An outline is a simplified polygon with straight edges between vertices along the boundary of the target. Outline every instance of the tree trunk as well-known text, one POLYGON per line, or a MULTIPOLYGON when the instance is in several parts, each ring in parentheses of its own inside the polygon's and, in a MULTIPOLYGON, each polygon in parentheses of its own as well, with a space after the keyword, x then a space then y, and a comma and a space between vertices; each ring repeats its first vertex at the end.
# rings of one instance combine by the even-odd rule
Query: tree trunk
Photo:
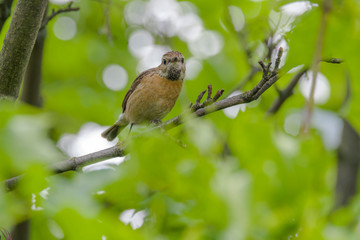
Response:
POLYGON ((18 0, 14 12, 10 25, 10 27, 5 37, 2 49, 0 53, 0 98, 4 98, 6 97, 16 99, 18 96, 23 77, 30 58, 30 56, 42 22, 44 12, 47 6, 47 0, 18 0))
MULTIPOLYGON (((41 89, 42 75, 42 67, 43 51, 46 35, 46 27, 40 29, 27 67, 23 84, 21 95, 21 101, 25 102, 33 106, 42 107, 41 89)), ((46 16, 46 12, 44 13, 44 20, 46 16)))

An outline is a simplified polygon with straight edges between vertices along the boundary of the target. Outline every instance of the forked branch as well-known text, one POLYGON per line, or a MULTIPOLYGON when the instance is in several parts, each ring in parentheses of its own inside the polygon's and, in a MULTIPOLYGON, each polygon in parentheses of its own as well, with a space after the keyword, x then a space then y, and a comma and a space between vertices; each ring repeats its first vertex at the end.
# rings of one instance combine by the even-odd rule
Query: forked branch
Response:
MULTIPOLYGON (((272 63, 264 64, 261 60, 259 63, 263 70, 263 76, 260 82, 251 90, 232 97, 217 101, 221 96, 225 90, 219 90, 212 98, 212 86, 208 85, 208 95, 204 102, 200 103, 206 91, 202 91, 199 95, 194 105, 190 104, 190 108, 194 117, 201 117, 216 111, 240 104, 252 102, 257 99, 270 87, 278 80, 278 70, 283 50, 280 47, 273 71, 270 68, 272 63)), ((120 143, 112 147, 96 152, 82 156, 59 162, 49 167, 54 174, 75 170, 82 166, 102 161, 103 160, 115 157, 120 157, 125 155, 125 147, 120 143)), ((182 124, 184 120, 184 114, 180 114, 180 115, 169 120, 154 128, 160 128, 168 130, 182 124)), ((12 190, 21 177, 16 177, 4 181, 8 190, 12 190)))
POLYGON ((73 2, 71 0, 67 6, 66 8, 60 9, 59 8, 56 12, 53 8, 52 11, 52 13, 47 17, 44 20, 42 24, 41 28, 45 28, 49 21, 51 21, 53 18, 62 13, 69 12, 77 11, 81 8, 77 7, 72 7, 73 2))

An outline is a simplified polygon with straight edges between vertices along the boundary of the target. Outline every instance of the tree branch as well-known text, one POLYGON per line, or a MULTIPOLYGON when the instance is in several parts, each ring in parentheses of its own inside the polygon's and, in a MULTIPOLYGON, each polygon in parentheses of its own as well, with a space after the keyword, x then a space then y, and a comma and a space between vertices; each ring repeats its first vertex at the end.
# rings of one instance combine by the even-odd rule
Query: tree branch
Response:
MULTIPOLYGON (((41 107, 42 105, 42 100, 40 91, 41 87, 42 77, 42 71, 43 51, 46 37, 47 33, 46 28, 41 28, 38 33, 38 35, 34 45, 24 77, 21 95, 20 100, 34 106, 41 107)), ((45 21, 47 14, 47 10, 46 10, 43 17, 43 22, 45 21)))
POLYGON ((250 71, 249 74, 244 77, 237 86, 236 86, 230 91, 229 91, 227 95, 229 95, 234 92, 240 90, 242 90, 247 83, 251 80, 252 80, 256 73, 258 73, 261 69, 259 67, 255 66, 253 66, 250 71))
POLYGON ((0 53, 0 98, 11 98, 15 99, 18 97, 19 91, 28 62, 41 24, 43 15, 47 5, 48 0, 34 0, 30 1, 26 0, 18 0, 14 12, 14 14, 11 21, 9 30, 5 37, 2 49, 0 53))
POLYGON ((329 58, 325 59, 320 60, 323 62, 335 64, 340 64, 344 61, 340 58, 329 58))
MULTIPOLYGON (((298 83, 300 79, 310 68, 311 67, 306 67, 305 69, 301 71, 293 77, 292 81, 289 84, 284 90, 277 89, 279 96, 275 101, 272 106, 267 112, 268 115, 277 113, 280 108, 283 104, 289 97, 293 95, 293 90, 296 86, 298 83)), ((329 63, 334 64, 340 64, 344 61, 340 58, 329 58, 327 59, 321 59, 320 63, 321 62, 329 63)), ((349 87, 346 89, 348 90, 351 88, 349 87)), ((347 80, 347 81, 349 85, 349 80, 347 80)))
POLYGON ((287 87, 283 90, 278 89, 279 95, 279 96, 275 101, 272 106, 267 112, 267 114, 273 114, 277 113, 277 112, 285 101, 291 96, 293 95, 293 90, 299 81, 302 76, 308 71, 308 68, 307 68, 297 73, 287 87))
MULTIPOLYGON (((220 90, 211 98, 212 88, 210 84, 208 87, 208 97, 203 103, 199 103, 206 91, 202 91, 199 95, 195 104, 196 105, 190 105, 190 110, 193 111, 192 116, 197 117, 201 117, 209 114, 235 105, 252 102, 257 99, 270 87, 278 80, 278 64, 276 64, 274 70, 270 71, 271 62, 265 66, 263 62, 260 61, 259 63, 263 69, 263 76, 260 82, 251 90, 229 98, 224 99, 220 101, 215 102, 222 94, 224 90, 220 90)), ((50 166, 49 169, 54 174, 77 170, 79 167, 98 162, 105 159, 124 156, 126 147, 120 142, 118 144, 112 147, 92 153, 78 157, 74 157, 68 160, 58 162, 50 166)), ((163 123, 155 127, 167 130, 171 129, 183 123, 184 117, 189 112, 186 112, 163 123)), ((5 181, 6 188, 10 191, 14 189, 22 176, 18 176, 13 178, 12 178, 5 181)), ((282 54, 282 48, 280 48, 278 53, 277 62, 280 61, 282 54)))
POLYGON ((59 9, 56 11, 53 9, 52 8, 52 13, 47 17, 44 20, 41 26, 41 30, 43 28, 45 28, 49 21, 51 21, 53 18, 62 13, 69 12, 78 11, 80 9, 79 7, 73 8, 72 7, 73 2, 71 0, 67 6, 67 7, 63 9, 59 9))

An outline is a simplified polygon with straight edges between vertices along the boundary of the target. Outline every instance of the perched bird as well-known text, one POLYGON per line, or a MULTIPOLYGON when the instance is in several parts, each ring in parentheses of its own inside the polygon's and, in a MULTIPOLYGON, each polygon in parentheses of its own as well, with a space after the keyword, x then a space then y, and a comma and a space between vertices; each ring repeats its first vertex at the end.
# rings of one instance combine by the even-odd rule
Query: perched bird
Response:
POLYGON ((181 90, 186 68, 183 55, 179 52, 175 51, 170 51, 163 55, 161 64, 158 67, 149 69, 141 73, 134 81, 126 94, 122 103, 122 108, 123 112, 113 126, 109 128, 102 133, 102 137, 106 138, 109 141, 113 140, 120 132, 124 128, 130 123, 130 132, 133 125, 147 122, 154 123, 159 123, 171 110, 175 104, 181 90))

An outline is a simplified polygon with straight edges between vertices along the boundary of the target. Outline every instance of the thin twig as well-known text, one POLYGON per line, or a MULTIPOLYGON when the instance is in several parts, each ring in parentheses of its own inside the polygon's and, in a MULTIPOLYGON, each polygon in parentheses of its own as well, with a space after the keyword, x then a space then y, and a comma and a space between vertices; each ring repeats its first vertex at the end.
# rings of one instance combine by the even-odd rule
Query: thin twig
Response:
POLYGON ((238 85, 234 87, 231 91, 228 92, 227 96, 228 96, 232 93, 236 91, 242 90, 247 83, 251 80, 252 80, 256 73, 258 73, 261 69, 257 66, 253 66, 255 67, 252 67, 248 75, 247 75, 242 79, 238 85))
POLYGON ((42 24, 41 29, 46 27, 46 26, 50 20, 51 20, 58 15, 62 13, 69 12, 77 11, 81 8, 78 7, 74 8, 72 6, 73 2, 71 0, 67 6, 67 7, 63 9, 58 9, 56 12, 53 8, 52 11, 52 13, 47 17, 44 20, 42 24))
POLYGON ((339 58, 329 58, 327 59, 322 59, 321 61, 323 62, 335 64, 339 64, 343 63, 343 59, 339 58))
POLYGON ((107 0, 107 4, 104 4, 103 8, 103 12, 105 20, 105 33, 107 37, 109 43, 112 44, 113 44, 113 39, 111 29, 110 11, 112 2, 111 0, 107 0))
MULTIPOLYGON (((280 108, 283 104, 289 97, 293 95, 293 90, 296 86, 298 83, 300 79, 310 68, 311 67, 306 67, 293 77, 292 81, 289 84, 284 90, 279 89, 275 84, 274 86, 277 91, 279 95, 279 96, 274 102, 272 106, 267 112, 268 116, 269 115, 277 113, 280 108)), ((331 58, 327 59, 322 59, 321 62, 324 62, 334 64, 340 64, 344 61, 340 58, 331 58)))
POLYGON ((332 0, 324 0, 323 3, 323 8, 320 26, 315 47, 315 52, 313 57, 312 72, 312 80, 309 100, 307 103, 306 108, 304 114, 304 118, 301 129, 301 132, 306 134, 309 131, 312 114, 314 106, 314 96, 316 84, 317 77, 319 70, 319 61, 320 63, 323 48, 324 42, 325 31, 327 26, 328 18, 331 8, 332 0))
POLYGON ((213 98, 211 97, 212 93, 212 85, 208 85, 208 95, 206 99, 202 104, 201 102, 201 98, 202 100, 204 93, 205 95, 206 90, 202 91, 197 98, 197 99, 194 105, 191 104, 190 107, 191 111, 193 111, 193 112, 201 108, 203 108, 210 105, 219 99, 222 95, 224 91, 223 89, 222 89, 218 91, 217 92, 213 98))

